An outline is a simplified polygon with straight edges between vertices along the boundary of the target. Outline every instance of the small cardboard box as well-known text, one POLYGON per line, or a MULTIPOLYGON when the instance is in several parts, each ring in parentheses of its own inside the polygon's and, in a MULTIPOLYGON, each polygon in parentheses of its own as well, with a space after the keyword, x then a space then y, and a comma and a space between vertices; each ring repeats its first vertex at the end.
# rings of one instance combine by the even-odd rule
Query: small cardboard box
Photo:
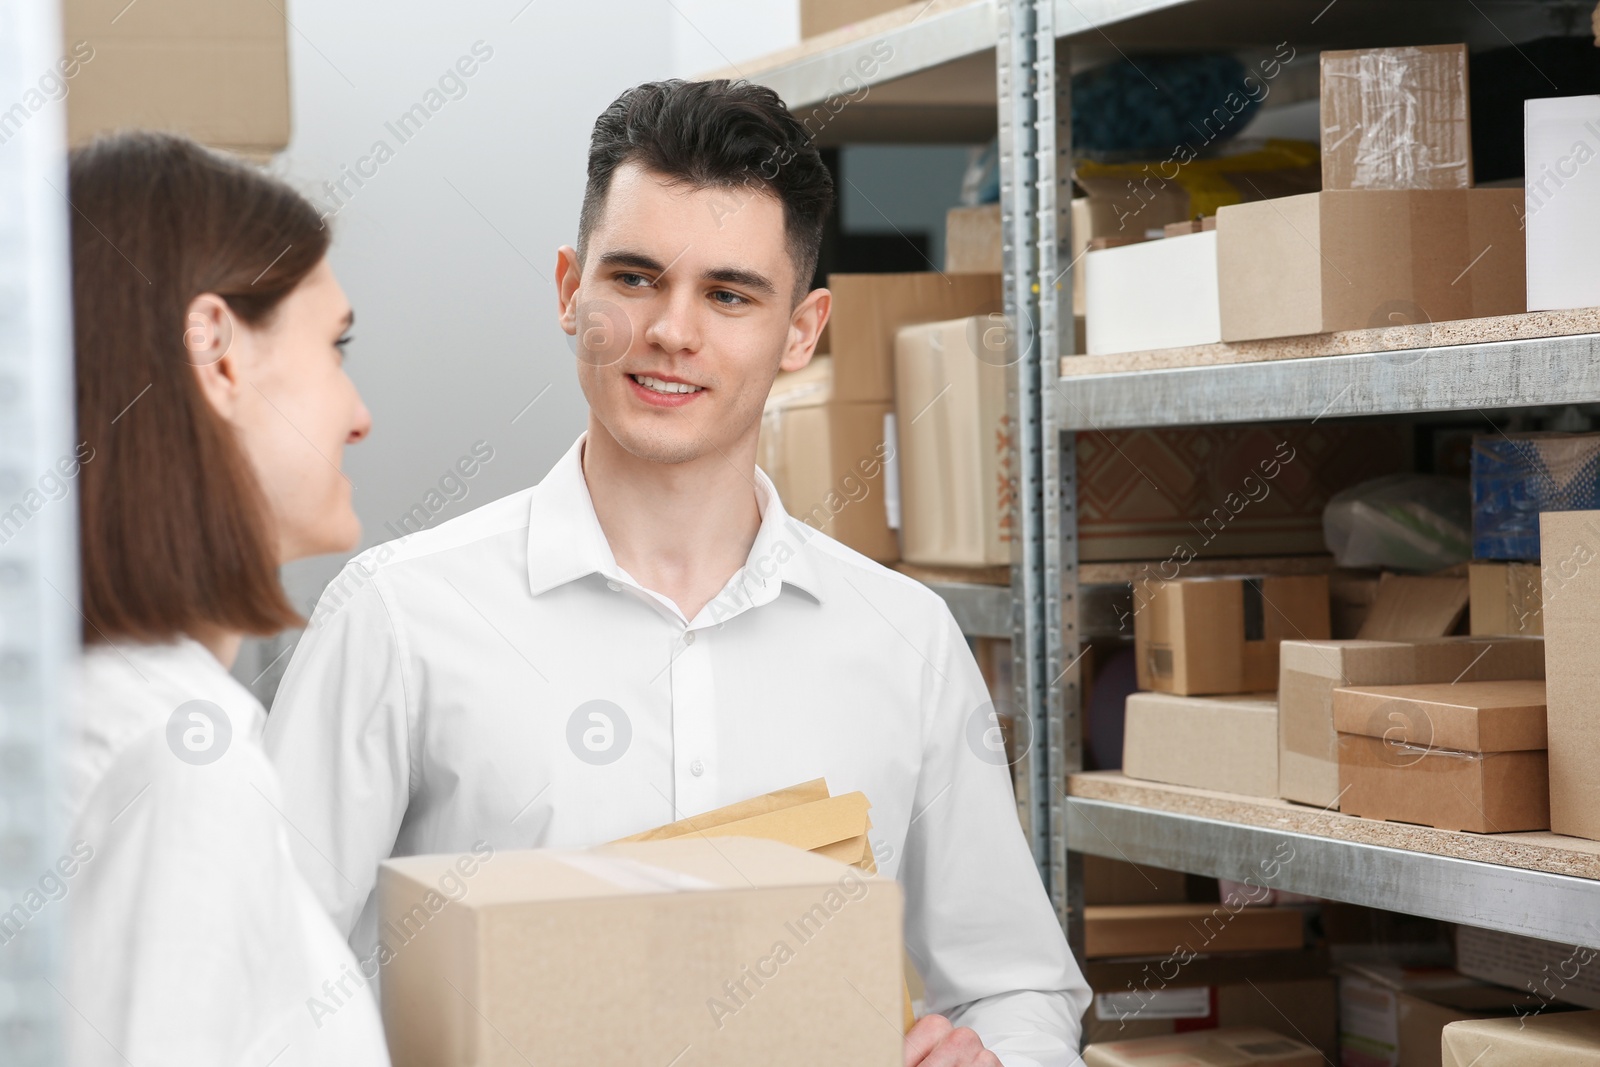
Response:
POLYGON ((1122 904, 1184 903, 1187 899, 1187 877, 1184 873, 1086 854, 1083 859, 1084 904, 1089 905, 1122 904))
POLYGON ((1215 985, 1189 984, 1181 971, 1172 983, 1150 988, 1095 990, 1093 1001, 1083 1021, 1085 1043, 1121 1041, 1230 1027, 1261 1027, 1295 1035, 1337 1059, 1338 1037, 1336 980, 1330 976, 1277 981, 1260 974, 1239 982, 1215 985))
POLYGON ((1328 580, 1326 574, 1253 578, 1193 578, 1134 586, 1135 653, 1139 688, 1182 695, 1225 694, 1271 691, 1278 677, 1278 643, 1287 639, 1314 640, 1328 637, 1330 627, 1328 580))
POLYGON ((889 563, 899 560, 899 541, 890 523, 890 498, 886 488, 886 472, 896 455, 886 419, 893 412, 889 403, 847 403, 833 399, 832 359, 818 355, 805 369, 779 376, 764 408, 758 446, 758 464, 772 479, 787 512, 874 560, 889 563))
POLYGON ((1542 587, 1548 682, 1548 714, 1551 829, 1556 832, 1600 841, 1600 715, 1596 714, 1596 683, 1600 678, 1600 511, 1547 512, 1541 516, 1541 538, 1544 548, 1542 587))
POLYGON ((802 38, 810 38, 906 6, 902 0, 800 0, 800 22, 802 38))
POLYGON ((1217 248, 1222 339, 1228 342, 1397 326, 1524 312, 1525 264, 1521 226, 1522 190, 1497 188, 1454 190, 1350 190, 1316 193, 1223 207, 1218 211, 1217 248))
POLYGON ((930 273, 833 274, 827 278, 833 301, 829 327, 834 367, 834 399, 842 402, 890 404, 894 398, 894 354, 896 333, 905 326, 1004 312, 1000 274, 948 274, 930 273))
POLYGON ((946 218, 945 247, 945 273, 1003 273, 1002 219, 1000 203, 973 206, 959 206, 948 210, 946 218))
POLYGON ((1278 741, 1276 693, 1221 697, 1201 697, 1142 692, 1127 697, 1122 770, 1129 777, 1247 795, 1276 797, 1278 784, 1278 741))
POLYGON ((1467 578, 1452 575, 1422 576, 1385 573, 1380 578, 1375 600, 1356 637, 1368 640, 1411 640, 1446 636, 1454 631, 1468 605, 1469 591, 1467 578))
POLYGON ((1234 906, 1218 903, 1187 903, 1175 904, 1085 906, 1085 958, 1097 958, 1168 954, 1185 945, 1193 954, 1298 949, 1304 947, 1302 912, 1288 908, 1234 906))
POLYGON ((1549 790, 1546 758, 1545 683, 1538 681, 1484 681, 1474 682, 1339 688, 1333 694, 1335 726, 1339 733, 1341 811, 1359 816, 1483 833, 1541 830, 1549 826, 1549 790))
POLYGON ((1328 808, 1339 807, 1338 739, 1333 716, 1333 690, 1342 686, 1389 685, 1420 683, 1512 679, 1542 679, 1545 674, 1544 641, 1537 638, 1458 638, 1417 641, 1285 641, 1280 648, 1279 723, 1279 795, 1283 798, 1328 808))
POLYGON ((1473 185, 1467 53, 1463 44, 1321 52, 1322 189, 1467 189, 1473 185))
POLYGON ((1600 434, 1535 433, 1509 434, 1475 435, 1472 446, 1471 473, 1473 516, 1473 555, 1480 560, 1538 561, 1541 557, 1539 517, 1543 512, 1588 510, 1600 507, 1600 434))
POLYGON ((290 103, 286 20, 281 5, 253 0, 163 0, 159 3, 127 4, 125 0, 67 0, 62 9, 64 37, 67 42, 86 42, 92 53, 71 83, 67 104, 68 140, 82 144, 102 133, 134 126, 184 134, 206 145, 263 158, 287 146, 290 138, 290 103))
POLYGON ((1600 306, 1600 264, 1591 251, 1600 245, 1600 171, 1591 164, 1600 151, 1600 95, 1525 100, 1526 241, 1528 310, 1532 311, 1600 306))
POLYGON ((897 884, 774 841, 694 837, 575 850, 507 851, 481 861, 469 883, 455 874, 472 857, 418 856, 386 861, 379 870, 380 934, 389 944, 381 984, 385 1028, 396 1067, 459 1063, 587 1067, 599 1063, 668 1063, 691 1045, 698 1063, 732 1065, 849 1062, 896 1065, 902 1061, 900 1033, 884 1021, 902 1014, 902 897, 897 884))
POLYGON ((920 565, 978 567, 1010 564, 1016 529, 1017 442, 1007 403, 1007 366, 1016 358, 1004 317, 997 314, 905 327, 896 338, 895 404, 900 478, 902 560, 920 565))
POLYGON ((1252 1028, 1227 1028, 1161 1037, 1109 1042, 1087 1046, 1082 1053, 1084 1067, 1323 1067, 1324 1055, 1315 1048, 1271 1030, 1252 1028))
POLYGON ((1600 1008, 1600 976, 1593 964, 1600 951, 1594 948, 1568 945, 1460 924, 1455 930, 1455 968, 1462 974, 1516 990, 1529 990, 1542 1002, 1563 1003, 1594 1009, 1600 1008))
POLYGON ((1084 258, 1087 354, 1099 355, 1210 344, 1221 342, 1217 265, 1217 233, 1211 230, 1091 251, 1084 258))
POLYGON ((1451 1023, 1442 1030, 1442 1067, 1597 1067, 1600 1063, 1600 1011, 1533 1014, 1521 1017, 1465 1020, 1451 1023))
POLYGON ((1541 583, 1539 565, 1525 563, 1472 563, 1469 567, 1470 607, 1470 632, 1474 635, 1514 635, 1535 636, 1543 634, 1541 583))

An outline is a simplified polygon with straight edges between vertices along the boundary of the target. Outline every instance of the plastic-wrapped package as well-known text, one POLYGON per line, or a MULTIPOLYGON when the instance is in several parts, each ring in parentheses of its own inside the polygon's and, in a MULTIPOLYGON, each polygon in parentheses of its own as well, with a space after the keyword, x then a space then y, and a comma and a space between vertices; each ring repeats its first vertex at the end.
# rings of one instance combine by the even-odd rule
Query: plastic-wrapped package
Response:
POLYGON ((1323 52, 1321 56, 1322 189, 1464 189, 1473 187, 1467 56, 1464 44, 1430 46, 1323 52))
POLYGON ((1538 560, 1540 556, 1540 512, 1600 509, 1600 434, 1532 433, 1498 434, 1475 436, 1472 454, 1472 518, 1474 558, 1493 560, 1538 560))
POLYGON ((1470 493, 1466 482, 1434 475, 1398 474, 1363 482, 1332 497, 1323 512, 1324 537, 1340 567, 1381 567, 1395 570, 1432 571, 1466 561, 1472 552, 1470 493))

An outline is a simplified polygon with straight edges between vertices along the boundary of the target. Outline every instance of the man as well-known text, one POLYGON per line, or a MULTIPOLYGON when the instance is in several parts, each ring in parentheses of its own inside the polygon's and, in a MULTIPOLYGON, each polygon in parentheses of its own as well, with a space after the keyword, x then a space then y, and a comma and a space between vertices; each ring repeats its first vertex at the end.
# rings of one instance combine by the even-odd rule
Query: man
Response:
POLYGON ((871 804, 879 869, 905 886, 907 949, 924 978, 931 1010, 906 1036, 907 1064, 1071 1064, 1088 993, 1056 923, 1017 822, 1007 771, 967 740, 989 711, 984 682, 948 610, 932 592, 789 518, 755 459, 760 412, 776 373, 806 365, 830 311, 830 293, 810 287, 833 183, 802 127, 770 90, 745 84, 664 82, 627 91, 595 123, 577 245, 556 258, 561 325, 578 339, 578 377, 590 407, 587 431, 538 485, 354 560, 325 596, 287 672, 266 733, 308 876, 364 961, 376 946, 375 867, 389 855, 465 851, 481 838, 498 847, 570 847, 596 844, 804 780, 825 777, 834 793, 863 790, 871 804))

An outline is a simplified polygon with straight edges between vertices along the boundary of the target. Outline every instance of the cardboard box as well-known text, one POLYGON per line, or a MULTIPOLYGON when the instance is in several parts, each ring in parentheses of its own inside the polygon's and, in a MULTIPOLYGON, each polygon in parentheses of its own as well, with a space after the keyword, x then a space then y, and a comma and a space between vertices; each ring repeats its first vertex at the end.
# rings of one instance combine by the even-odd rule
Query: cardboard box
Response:
POLYGON ((1356 637, 1367 640, 1412 640, 1446 636, 1454 632, 1468 604, 1469 590, 1467 578, 1455 576, 1418 576, 1386 573, 1381 576, 1373 605, 1356 637))
POLYGON ((1001 205, 995 203, 973 206, 958 206, 947 211, 945 238, 945 273, 1002 273, 1004 268, 1001 205))
POLYGON ((892 403, 895 336, 900 329, 910 325, 1000 313, 1004 310, 1001 277, 997 275, 928 273, 832 274, 827 278, 833 301, 829 327, 834 365, 834 397, 835 401, 892 403))
POLYGON ((1536 638, 1459 638, 1404 642, 1348 641, 1285 641, 1280 648, 1279 723, 1279 794, 1282 798, 1337 809, 1339 793, 1338 743, 1332 708, 1333 690, 1342 686, 1386 685, 1441 682, 1544 678, 1545 642, 1536 638))
POLYGON ((1377 189, 1468 189, 1473 185, 1467 53, 1463 44, 1321 52, 1322 189, 1326 190, 1377 189))
POLYGON ((1600 508, 1600 434, 1531 433, 1510 435, 1497 433, 1473 436, 1471 471, 1474 557, 1481 560, 1539 560, 1541 556, 1538 516, 1547 511, 1574 511, 1600 508))
POLYGON ((1512 563, 1474 563, 1469 566, 1470 608, 1470 632, 1474 635, 1543 635, 1540 571, 1538 564, 1512 563))
POLYGON ((1545 682, 1523 680, 1338 688, 1333 693, 1334 724, 1339 733, 1341 810, 1358 816, 1483 833, 1548 829, 1549 791, 1546 757, 1545 682))
POLYGON ((1600 672, 1600 511, 1548 512, 1541 516, 1541 537, 1544 548, 1542 587, 1548 681, 1548 714, 1551 827, 1552 831, 1600 841, 1600 716, 1596 715, 1596 684, 1600 672))
POLYGON ((810 38, 906 6, 901 0, 801 0, 800 7, 801 38, 810 38))
POLYGON ((1442 1067, 1595 1067, 1600 1064, 1600 1011, 1564 1013, 1546 1013, 1519 1018, 1473 1019, 1450 1023, 1442 1031, 1442 1067))
POLYGON ((1016 533, 1017 440, 1007 404, 1007 366, 1016 358, 1003 317, 998 314, 906 327, 896 335, 895 401, 900 479, 902 560, 921 565, 975 567, 1010 564, 1016 533))
POLYGON ((1079 432, 1076 440, 1080 561, 1153 560, 1149 573, 1158 578, 1178 577, 1189 559, 1325 553, 1323 512, 1330 497, 1356 483, 1409 469, 1413 452, 1410 429, 1401 423, 1345 424, 1325 420, 1315 425, 1237 425, 1079 432))
POLYGON ((889 564, 899 559, 899 542, 891 523, 885 475, 896 454, 885 419, 893 413, 890 403, 840 403, 833 398, 831 358, 819 355, 803 370, 779 376, 764 409, 758 447, 758 464, 772 479, 787 512, 872 559, 889 564))
POLYGON ((1148 989, 1097 991, 1082 1023, 1085 1043, 1121 1041, 1233 1027, 1256 1027, 1299 1037, 1334 1058, 1338 1057, 1337 982, 1332 976, 1283 981, 1257 976, 1241 982, 1219 985, 1190 985, 1180 972, 1177 981, 1148 989))
POLYGON ((1286 639, 1314 640, 1328 636, 1330 624, 1327 575, 1201 578, 1134 584, 1135 655, 1139 688, 1182 695, 1224 694, 1271 691, 1278 676, 1278 643, 1286 639))
POLYGON ((1335 569, 1330 575, 1331 634, 1334 639, 1355 639, 1375 605, 1382 575, 1372 571, 1348 569, 1335 569))
POLYGON ((1276 796, 1278 784, 1278 743, 1276 693, 1223 697, 1197 697, 1144 692, 1127 697, 1122 770, 1129 777, 1253 796, 1276 796))
POLYGON ((1349 968, 1340 978, 1341 1062, 1344 1067, 1439 1067, 1441 1035, 1446 1026, 1457 1021, 1525 1013, 1538 1007, 1530 997, 1468 979, 1447 969, 1362 966, 1349 968))
POLYGON ((1125 904, 1181 903, 1187 900, 1187 874, 1086 854, 1083 858, 1084 901, 1086 905, 1125 904))
POLYGON ((1600 95, 1525 100, 1525 137, 1527 289, 1529 311, 1600 306, 1600 267, 1591 251, 1600 245, 1600 170, 1590 164, 1600 151, 1600 95))
POLYGON ((1098 355, 1209 344, 1221 342, 1215 231, 1173 236, 1089 252, 1082 261, 1086 284, 1087 354, 1098 355))
POLYGON ((900 1015, 903 995, 900 889, 895 883, 775 842, 733 837, 714 840, 691 838, 599 847, 580 851, 502 851, 489 857, 419 856, 388 860, 379 868, 380 934, 390 946, 381 980, 384 1024, 396 1067, 450 1063, 577 1065, 669 1062, 691 1044, 700 1064, 901 1063, 901 1034, 883 1021, 900 1015))
POLYGON ((1541 1002, 1568 1004, 1600 1009, 1600 970, 1592 965, 1600 949, 1568 945, 1470 926, 1462 925, 1455 928, 1455 968, 1462 974, 1519 991, 1529 991, 1541 1002))
POLYGON ((1522 192, 1518 189, 1471 189, 1463 190, 1349 190, 1318 193, 1223 207, 1218 211, 1217 246, 1222 339, 1230 342, 1520 313, 1525 310, 1525 264, 1521 225, 1522 192))
POLYGON ((1082 1054, 1084 1067, 1322 1067, 1325 1058, 1317 1049, 1271 1030, 1251 1028, 1230 1028, 1177 1035, 1097 1044, 1086 1047, 1082 1054))
POLYGON ((68 84, 67 119, 69 142, 81 145, 101 133, 135 126, 183 134, 210 146, 262 158, 286 147, 291 135, 286 21, 281 6, 252 0, 176 0, 130 5, 124 0, 67 0, 62 11, 65 42, 86 42, 91 56, 68 84))
POLYGON ((1301 912, 1287 908, 1232 906, 1219 903, 1085 906, 1084 958, 1097 958, 1169 954, 1183 945, 1196 954, 1300 949, 1304 943, 1301 912))

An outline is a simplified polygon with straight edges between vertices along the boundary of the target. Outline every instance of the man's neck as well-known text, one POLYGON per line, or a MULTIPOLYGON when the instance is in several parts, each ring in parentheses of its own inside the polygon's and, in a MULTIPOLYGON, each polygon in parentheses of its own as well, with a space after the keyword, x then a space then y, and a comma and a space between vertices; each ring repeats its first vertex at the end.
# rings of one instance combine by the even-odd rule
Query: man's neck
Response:
POLYGON ((591 415, 581 465, 598 521, 619 566, 645 587, 671 599, 691 621, 745 563, 761 524, 754 485, 754 438, 724 455, 717 452, 680 464, 662 464, 629 454, 591 415))

